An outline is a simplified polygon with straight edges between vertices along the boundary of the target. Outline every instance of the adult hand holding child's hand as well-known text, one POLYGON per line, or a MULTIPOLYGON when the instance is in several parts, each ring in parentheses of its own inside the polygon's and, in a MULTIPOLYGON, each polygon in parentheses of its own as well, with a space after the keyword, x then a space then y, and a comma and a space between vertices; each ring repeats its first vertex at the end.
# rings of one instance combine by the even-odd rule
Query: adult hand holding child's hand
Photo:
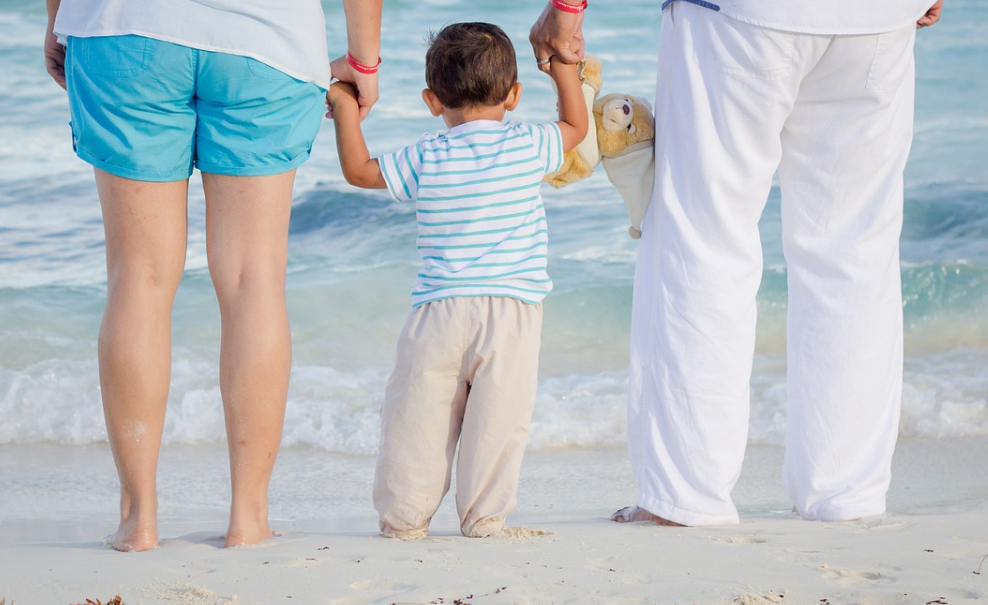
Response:
POLYGON ((331 71, 333 78, 337 79, 342 83, 350 83, 355 91, 354 96, 360 109, 360 119, 363 120, 369 113, 373 104, 379 99, 377 65, 370 66, 359 63, 349 53, 331 61, 331 71))
POLYGON ((587 5, 586 2, 555 0, 549 2, 531 29, 529 39, 535 55, 538 68, 545 73, 550 73, 549 58, 556 57, 565 64, 576 64, 584 57, 584 40, 582 30, 583 12, 587 5))

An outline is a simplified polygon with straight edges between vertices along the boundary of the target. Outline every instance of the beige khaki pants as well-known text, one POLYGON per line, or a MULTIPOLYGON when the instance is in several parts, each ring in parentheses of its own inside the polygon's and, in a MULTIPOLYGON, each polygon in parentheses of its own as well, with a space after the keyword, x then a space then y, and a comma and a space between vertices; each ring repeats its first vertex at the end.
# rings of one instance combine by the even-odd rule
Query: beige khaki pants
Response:
POLYGON ((450 486, 454 454, 460 442, 456 468, 456 503, 462 534, 479 538, 503 530, 506 515, 514 509, 521 463, 528 434, 536 392, 543 307, 511 298, 491 297, 461 297, 431 302, 412 310, 398 341, 396 366, 388 383, 381 418, 382 433, 373 494, 382 534, 403 539, 425 536, 431 519, 450 486))

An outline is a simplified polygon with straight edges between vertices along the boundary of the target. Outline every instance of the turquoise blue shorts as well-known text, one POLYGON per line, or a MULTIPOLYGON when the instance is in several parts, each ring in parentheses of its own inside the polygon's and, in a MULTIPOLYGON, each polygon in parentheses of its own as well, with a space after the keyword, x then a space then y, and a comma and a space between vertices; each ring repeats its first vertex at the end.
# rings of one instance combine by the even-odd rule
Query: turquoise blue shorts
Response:
POLYGON ((70 37, 67 42, 66 75, 74 150, 80 158, 102 170, 128 179, 163 182, 189 179, 194 167, 208 173, 242 176, 272 175, 294 169, 308 158, 325 110, 324 91, 315 84, 300 81, 249 57, 200 50, 135 35, 82 38, 70 37))

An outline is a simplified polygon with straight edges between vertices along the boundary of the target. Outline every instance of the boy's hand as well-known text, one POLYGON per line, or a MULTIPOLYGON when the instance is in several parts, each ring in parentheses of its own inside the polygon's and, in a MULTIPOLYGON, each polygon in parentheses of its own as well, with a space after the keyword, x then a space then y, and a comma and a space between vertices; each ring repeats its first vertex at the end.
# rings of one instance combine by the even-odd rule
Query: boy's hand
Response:
POLYGON ((357 90, 352 84, 340 81, 337 81, 332 83, 326 95, 327 107, 326 117, 332 119, 340 112, 351 110, 359 111, 358 94, 357 90))
POLYGON ((552 56, 549 64, 545 66, 545 70, 553 79, 558 81, 559 78, 574 78, 579 79, 580 75, 580 64, 564 63, 562 59, 552 56))

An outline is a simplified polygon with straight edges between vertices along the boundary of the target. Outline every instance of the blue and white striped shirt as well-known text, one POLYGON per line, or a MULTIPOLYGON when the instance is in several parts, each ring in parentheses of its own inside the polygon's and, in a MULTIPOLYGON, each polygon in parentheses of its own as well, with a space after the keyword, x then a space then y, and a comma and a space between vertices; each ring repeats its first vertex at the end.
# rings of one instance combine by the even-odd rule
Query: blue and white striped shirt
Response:
POLYGON ((412 293, 413 307, 442 298, 469 296, 494 296, 513 297, 532 304, 539 303, 553 287, 547 272, 548 237, 543 203, 540 192, 543 177, 560 169, 563 157, 560 128, 554 123, 538 125, 479 120, 421 137, 416 144, 378 158, 389 192, 396 201, 415 201, 418 226, 418 250, 424 262, 412 293))

